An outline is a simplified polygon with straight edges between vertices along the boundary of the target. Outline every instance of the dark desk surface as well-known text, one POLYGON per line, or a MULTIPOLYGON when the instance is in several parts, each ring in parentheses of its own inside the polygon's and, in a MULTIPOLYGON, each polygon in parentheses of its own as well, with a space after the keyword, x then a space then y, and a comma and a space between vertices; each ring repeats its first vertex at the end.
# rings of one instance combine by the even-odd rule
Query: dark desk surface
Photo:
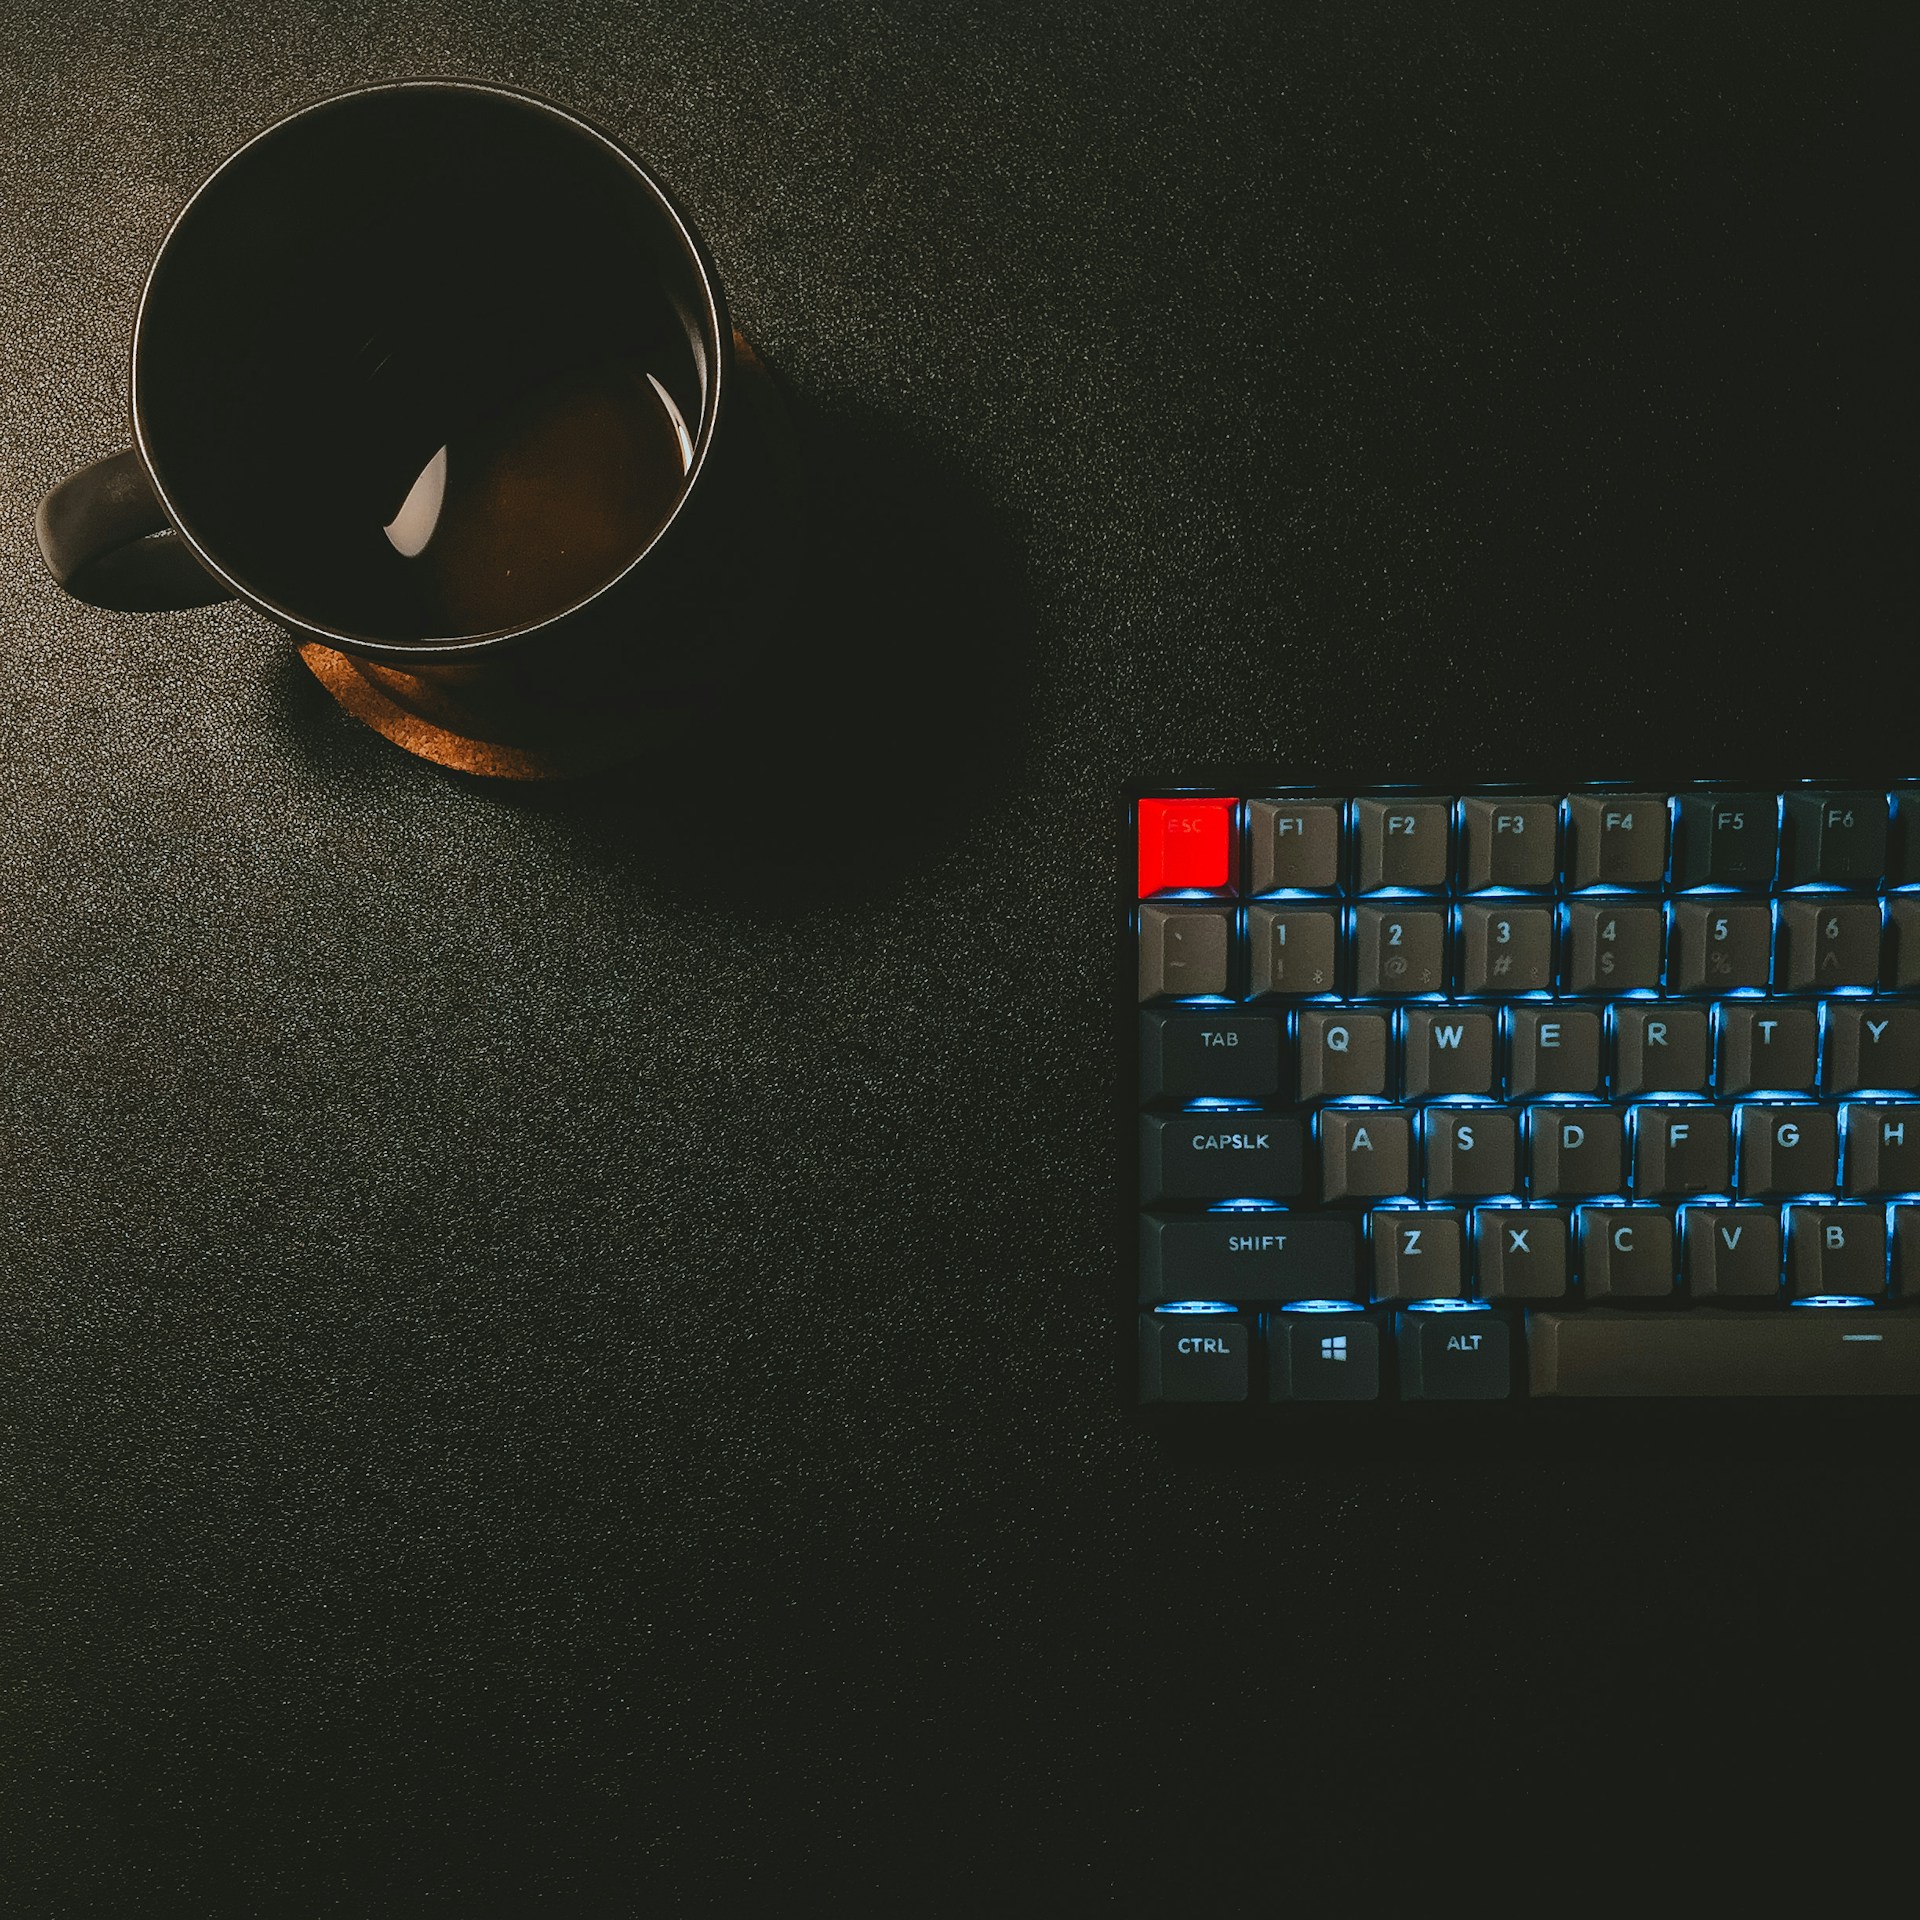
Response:
POLYGON ((1912 1425, 1592 1436, 1221 1460, 1143 1436, 1115 1404, 1110 872, 1116 784, 1144 762, 1198 756, 1488 777, 1514 765, 1914 762, 1912 34, 1848 9, 1547 9, 766 5, 545 10, 493 2, 91 10, 13 0, 0 56, 0 1606, 1 1753, 19 1911, 362 1913, 445 1895, 455 1910, 614 1913, 737 1901, 749 1880, 990 1911, 1061 1888, 1377 1876, 1396 1849, 1457 1887, 1472 1833, 1532 1813, 1760 1818, 1800 1790, 1884 1812, 1841 1740, 1911 1700, 1912 1425), (531 798, 438 776, 342 719, 247 610, 114 616, 64 601, 39 570, 27 521, 44 486, 124 439, 122 358, 138 283, 172 209, 240 138, 306 97, 418 70, 497 76, 578 106, 654 159, 707 229, 745 326, 791 386, 849 583, 767 698, 670 778, 531 798))

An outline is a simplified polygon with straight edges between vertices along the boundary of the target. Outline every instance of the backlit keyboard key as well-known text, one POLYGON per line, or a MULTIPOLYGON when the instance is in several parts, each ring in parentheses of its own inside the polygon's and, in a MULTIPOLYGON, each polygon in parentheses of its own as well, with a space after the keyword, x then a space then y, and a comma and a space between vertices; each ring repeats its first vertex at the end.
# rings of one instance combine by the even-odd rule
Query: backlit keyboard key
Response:
POLYGON ((1732 1164, 1727 1113, 1709 1107, 1649 1104, 1634 1108, 1630 1119, 1633 1147, 1633 1190, 1636 1195, 1658 1197, 1729 1191, 1732 1183, 1732 1164))
POLYGON ((1658 905, 1609 900, 1576 902, 1567 909, 1568 951, 1565 986, 1577 993, 1621 993, 1658 988, 1661 982, 1665 915, 1658 905))
POLYGON ((1460 988, 1467 993, 1516 993, 1546 990, 1553 981, 1553 916, 1549 907, 1502 903, 1494 905, 1468 904, 1459 910, 1461 944, 1460 988))
POLYGON ((1361 906, 1354 913, 1355 991, 1361 994, 1411 994, 1441 991, 1447 984, 1447 916, 1442 908, 1361 906))
POLYGON ((1593 1009, 1554 1006, 1510 1008, 1506 1014, 1508 1041, 1508 1090, 1516 1099, 1544 1093, 1595 1094, 1602 1084, 1601 1016, 1593 1009))
POLYGON ((1776 971, 1777 984, 1791 991, 1826 990, 1843 987, 1871 987, 1879 975, 1882 939, 1882 917, 1878 902, 1841 900, 1817 896, 1788 899, 1781 904, 1776 971))
POLYGON ((1679 889, 1709 886, 1764 893, 1774 878, 1778 840, 1778 801, 1775 795, 1747 792, 1684 795, 1678 800, 1673 879, 1679 889))
POLYGON ((1282 1054, 1280 1023, 1276 1016, 1185 1012, 1142 1014, 1140 1034, 1141 1092, 1142 1100, 1215 1098, 1263 1099, 1281 1092, 1282 1054))
POLYGON ((1492 1311, 1468 1309, 1451 1311, 1409 1311, 1397 1315, 1395 1334, 1402 1396, 1409 1400, 1475 1401, 1505 1400, 1512 1392, 1512 1354, 1510 1329, 1504 1317, 1492 1311))
POLYGON ((1338 982, 1339 911, 1305 906, 1276 907, 1255 905, 1248 909, 1249 991, 1254 997, 1329 994, 1338 982))
POLYGON ((1554 798, 1495 798, 1469 798, 1461 803, 1465 883, 1470 891, 1490 888, 1551 889, 1557 877, 1557 839, 1559 804, 1554 798))
POLYGON ((1305 1101, 1350 1097, 1377 1097, 1386 1094, 1388 1078, 1388 1017, 1384 1013, 1362 1010, 1331 1012, 1313 1008, 1299 1014, 1297 1034, 1301 1098, 1305 1101))
POLYGON ((1376 1209, 1368 1217, 1368 1241, 1373 1271, 1372 1297, 1380 1303, 1462 1298, 1467 1291, 1462 1220, 1457 1212, 1433 1208, 1376 1209))
POLYGON ((1184 889, 1227 890, 1233 878, 1233 815, 1236 801, 1230 798, 1195 797, 1139 800, 1137 817, 1138 891, 1142 898, 1161 892, 1184 889))
POLYGON ((1786 1282, 1788 1295, 1795 1300, 1821 1298, 1877 1298, 1885 1292, 1886 1254, 1886 1220, 1882 1208, 1791 1205, 1786 1208, 1786 1282))
POLYGON ((1735 1113, 1735 1136, 1738 1165, 1738 1191, 1744 1196, 1779 1196, 1834 1191, 1838 1176, 1838 1132, 1832 1111, 1814 1106, 1742 1104, 1735 1113))
POLYGON ((1242 1109, 1208 1108, 1140 1119, 1141 1197, 1148 1206, 1166 1200, 1293 1199, 1304 1188, 1304 1130, 1298 1117, 1242 1109))
POLYGON ((1142 1001, 1171 996, 1225 996, 1230 983, 1233 912, 1198 906, 1144 906, 1140 909, 1139 954, 1139 996, 1142 1001))
POLYGON ((1222 1211, 1184 1217, 1142 1216, 1141 1303, 1217 1298, 1263 1305, 1306 1300, 1353 1300, 1359 1298, 1359 1223, 1353 1217, 1251 1209, 1222 1211))
POLYGON ((1672 1223, 1667 1213, 1655 1208, 1594 1206, 1578 1208, 1577 1236, 1581 1293, 1588 1303, 1640 1302, 1668 1297, 1674 1290, 1675 1265, 1672 1223))
POLYGON ((1611 1009, 1615 1067, 1613 1091, 1619 1098, 1647 1092, 1705 1093, 1710 1075, 1709 1018, 1706 1009, 1694 1007, 1627 1005, 1611 1009))
POLYGON ((1889 985, 1897 990, 1920 990, 1920 897, 1904 896, 1891 899, 1888 908, 1890 955, 1889 985))
POLYGON ((1446 1095, 1489 1095, 1495 1090, 1494 1017, 1487 1011, 1450 1007, 1442 1010, 1409 1009, 1402 1013, 1406 1095, 1410 1098, 1446 1095))
POLYGON ((1779 1297, 1782 1268, 1781 1222, 1776 1208, 1741 1204, 1732 1206, 1688 1206, 1681 1209, 1683 1263, 1688 1293, 1700 1301, 1765 1301, 1779 1297))
MULTIPOLYGON (((1844 1109, 1847 1192, 1854 1196, 1920 1193, 1920 1104, 1896 1105, 1851 1104, 1844 1109)), ((1812 1183, 1798 1191, 1811 1191, 1826 1183, 1812 1183)))
POLYGON ((1568 1291, 1568 1238, 1566 1217, 1548 1209, 1478 1207, 1473 1211, 1474 1281, 1476 1296, 1492 1301, 1560 1300, 1568 1291))
POLYGON ((1360 1313, 1316 1314, 1281 1313, 1271 1316, 1268 1323, 1269 1397, 1274 1401, 1333 1402, 1371 1401, 1379 1397, 1382 1380, 1380 1328, 1375 1318, 1360 1313))
POLYGON ((1882 1001, 1842 1002, 1827 1007, 1827 1058, 1821 1091, 1830 1095, 1866 1090, 1920 1092, 1920 1006, 1888 1004, 1882 1001))
POLYGON ((1826 793, 1790 792, 1785 796, 1781 880, 1787 886, 1818 882, 1842 886, 1871 885, 1881 873, 1886 860, 1889 822, 1888 795, 1882 790, 1826 793))
POLYGON ((1771 974, 1773 924, 1771 909, 1765 901, 1732 901, 1717 899, 1679 902, 1671 909, 1667 989, 1673 993, 1716 992, 1766 988, 1771 974))
POLYGON ((1647 793, 1595 793, 1573 795, 1568 802, 1571 882, 1576 889, 1603 886, 1658 886, 1666 872, 1668 817, 1666 796, 1647 793))
POLYGON ((1516 1115, 1508 1109, 1452 1107, 1429 1108, 1425 1122, 1425 1191, 1430 1200, 1510 1194, 1516 1189, 1518 1174, 1518 1136, 1516 1115))
POLYGON ((1380 1107, 1332 1107, 1321 1112, 1319 1140, 1322 1201, 1378 1198, 1407 1192, 1411 1177, 1411 1118, 1406 1112, 1380 1107))
POLYGON ((1361 800, 1355 810, 1359 849, 1359 884, 1362 892, 1390 888, 1436 889, 1445 887, 1449 872, 1449 802, 1431 799, 1396 798, 1361 800))
POLYGON ((1620 1193, 1625 1186, 1623 1116, 1605 1108, 1549 1103, 1530 1107, 1526 1114, 1529 1167, 1529 1194, 1538 1200, 1620 1193))
POLYGON ((1306 800, 1252 801, 1248 809, 1251 856, 1251 890, 1257 894, 1283 890, 1326 892, 1336 890, 1340 882, 1343 806, 1338 801, 1306 800))
POLYGON ((1812 1007, 1774 1002, 1735 1002, 1719 1006, 1717 1090, 1723 1095, 1754 1091, 1811 1092, 1815 1084, 1818 1048, 1817 1014, 1812 1007))

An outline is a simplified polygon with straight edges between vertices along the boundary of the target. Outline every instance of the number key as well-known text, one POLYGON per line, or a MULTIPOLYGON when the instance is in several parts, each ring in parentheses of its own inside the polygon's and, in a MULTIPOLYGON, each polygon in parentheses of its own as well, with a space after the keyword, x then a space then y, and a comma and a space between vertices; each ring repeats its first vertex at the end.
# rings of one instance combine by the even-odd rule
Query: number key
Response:
POLYGON ((1769 905, 1760 901, 1719 902, 1708 900, 1680 902, 1673 907, 1670 933, 1668 986, 1675 992, 1726 991, 1742 988, 1762 988, 1769 984, 1773 922, 1769 905))
POLYGON ((1468 905, 1460 909, 1461 937, 1461 988, 1468 992, 1527 992, 1547 989, 1552 983, 1552 915, 1547 907, 1496 905, 1468 905))
POLYGON ((1813 898, 1786 899, 1780 906, 1780 943, 1775 965, 1778 984, 1791 990, 1875 985, 1880 965, 1882 918, 1878 902, 1813 898))
POLYGON ((1446 915, 1442 909, 1362 907, 1355 910, 1356 993, 1410 994, 1442 991, 1446 984, 1446 915))
POLYGON ((1650 904, 1607 902, 1577 902, 1568 909, 1569 942, 1566 986, 1574 992, 1615 992, 1656 988, 1660 985, 1663 936, 1662 909, 1650 904))
POLYGON ((1327 909, 1252 907, 1248 910, 1249 990, 1253 996, 1329 994, 1336 989, 1338 913, 1327 909))

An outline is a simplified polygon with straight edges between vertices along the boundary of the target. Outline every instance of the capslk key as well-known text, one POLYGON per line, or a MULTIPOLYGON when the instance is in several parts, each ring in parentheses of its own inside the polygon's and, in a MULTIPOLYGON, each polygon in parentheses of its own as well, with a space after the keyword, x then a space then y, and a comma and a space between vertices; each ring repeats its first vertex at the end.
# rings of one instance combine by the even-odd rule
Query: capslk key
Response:
POLYGON ((1298 1117, 1230 1109, 1208 1109, 1141 1117, 1141 1200, 1150 1205, 1162 1200, 1290 1199, 1299 1196, 1304 1186, 1304 1132, 1298 1117))

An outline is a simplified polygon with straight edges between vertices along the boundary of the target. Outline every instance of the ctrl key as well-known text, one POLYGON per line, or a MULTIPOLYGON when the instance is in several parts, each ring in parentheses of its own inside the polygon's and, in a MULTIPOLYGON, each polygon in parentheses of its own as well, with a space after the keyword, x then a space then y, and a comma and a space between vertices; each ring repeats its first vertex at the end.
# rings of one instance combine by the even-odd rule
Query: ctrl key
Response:
POLYGON ((1141 1315, 1139 1385, 1142 1403, 1238 1403, 1248 1399, 1249 1328, 1245 1318, 1229 1312, 1175 1308, 1141 1315))

